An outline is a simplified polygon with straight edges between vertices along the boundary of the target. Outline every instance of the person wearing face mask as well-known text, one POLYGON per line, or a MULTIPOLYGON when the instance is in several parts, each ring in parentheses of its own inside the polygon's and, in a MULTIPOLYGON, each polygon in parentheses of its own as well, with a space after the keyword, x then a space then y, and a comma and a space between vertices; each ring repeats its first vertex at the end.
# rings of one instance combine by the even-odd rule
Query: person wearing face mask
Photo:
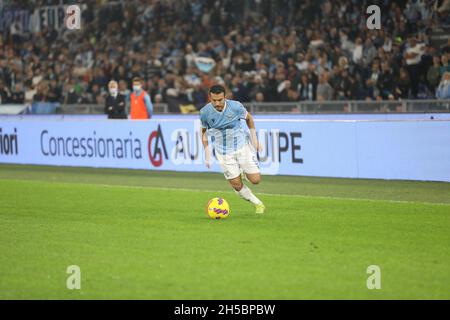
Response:
POLYGON ((445 72, 443 75, 442 79, 436 91, 436 97, 439 99, 450 99, 450 72, 445 72))
POLYGON ((130 97, 130 118, 135 120, 142 119, 147 119, 151 118, 153 111, 153 106, 150 97, 148 93, 142 89, 142 80, 139 78, 133 78, 133 91, 130 97))
POLYGON ((120 94, 118 91, 118 84, 115 80, 111 80, 108 85, 109 93, 105 100, 104 112, 108 115, 108 119, 128 119, 125 111, 126 103, 124 95, 120 94))

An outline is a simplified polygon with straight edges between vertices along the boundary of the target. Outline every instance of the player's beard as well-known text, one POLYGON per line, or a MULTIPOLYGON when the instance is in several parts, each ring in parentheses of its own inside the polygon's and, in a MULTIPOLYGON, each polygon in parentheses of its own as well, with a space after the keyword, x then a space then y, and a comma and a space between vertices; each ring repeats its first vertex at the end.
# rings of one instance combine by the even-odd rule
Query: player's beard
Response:
POLYGON ((223 112, 224 106, 225 105, 223 105, 215 107, 217 111, 221 112, 222 110, 223 112))

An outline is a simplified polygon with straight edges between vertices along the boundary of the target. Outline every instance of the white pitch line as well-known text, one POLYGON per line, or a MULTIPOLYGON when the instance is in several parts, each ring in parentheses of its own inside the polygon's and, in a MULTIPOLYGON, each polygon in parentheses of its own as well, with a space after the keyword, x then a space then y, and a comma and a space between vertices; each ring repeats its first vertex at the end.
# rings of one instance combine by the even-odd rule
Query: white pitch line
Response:
MULTIPOLYGON (((345 200, 354 201, 383 202, 402 204, 436 205, 441 206, 450 206, 450 203, 432 202, 409 201, 405 200, 374 199, 362 198, 333 197, 331 196, 323 196, 305 195, 268 193, 256 192, 256 194, 261 195, 268 196, 287 197, 311 199, 336 200, 345 201, 345 200)), ((109 187, 123 188, 138 189, 146 189, 157 190, 174 191, 197 192, 206 192, 211 193, 215 191, 211 191, 202 189, 177 188, 165 187, 143 186, 136 186, 113 184, 82 183, 80 182, 64 182, 44 180, 18 179, 8 179, 0 178, 0 180, 17 181, 21 182, 25 181, 30 182, 55 182, 59 184, 68 185, 94 186, 109 187)), ((234 191, 218 191, 221 193, 234 194, 234 191)))

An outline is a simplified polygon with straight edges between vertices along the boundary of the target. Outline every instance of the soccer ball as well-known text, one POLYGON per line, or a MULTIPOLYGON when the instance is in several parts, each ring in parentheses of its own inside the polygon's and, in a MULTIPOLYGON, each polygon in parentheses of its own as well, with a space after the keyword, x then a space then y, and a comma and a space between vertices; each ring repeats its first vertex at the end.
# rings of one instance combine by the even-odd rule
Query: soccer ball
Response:
POLYGON ((225 199, 221 198, 212 198, 208 203, 206 208, 206 212, 209 217, 213 219, 223 219, 228 217, 230 213, 230 210, 228 202, 225 199))

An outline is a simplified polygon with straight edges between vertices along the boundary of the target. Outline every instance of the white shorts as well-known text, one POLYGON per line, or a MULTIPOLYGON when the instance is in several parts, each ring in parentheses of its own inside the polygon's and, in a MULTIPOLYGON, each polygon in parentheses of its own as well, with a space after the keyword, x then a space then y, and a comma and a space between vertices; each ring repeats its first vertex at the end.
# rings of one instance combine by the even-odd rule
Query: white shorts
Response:
POLYGON ((253 147, 249 144, 245 144, 242 148, 234 152, 227 154, 223 155, 218 152, 216 154, 217 158, 222 169, 224 174, 225 178, 229 180, 240 176, 242 170, 245 174, 255 174, 260 172, 257 156, 255 152, 253 147))

